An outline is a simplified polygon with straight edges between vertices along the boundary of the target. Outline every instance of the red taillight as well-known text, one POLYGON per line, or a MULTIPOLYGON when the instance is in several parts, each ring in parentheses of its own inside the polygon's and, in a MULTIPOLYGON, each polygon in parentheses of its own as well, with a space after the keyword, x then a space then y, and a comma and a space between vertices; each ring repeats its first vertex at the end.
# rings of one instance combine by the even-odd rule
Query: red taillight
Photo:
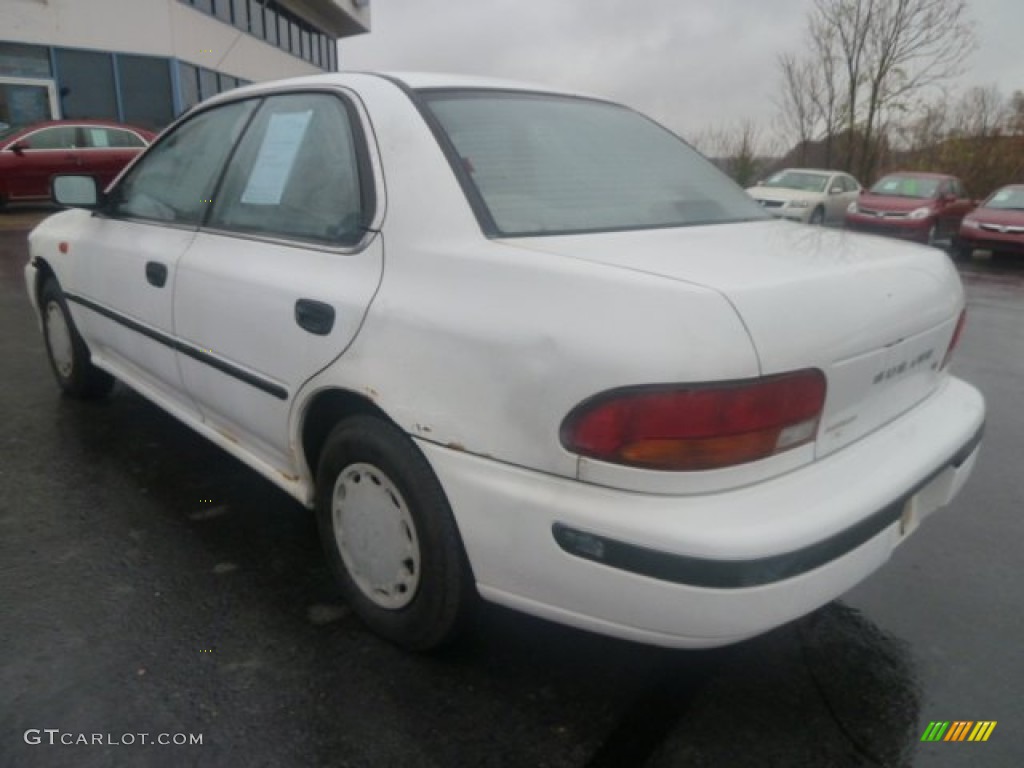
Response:
POLYGON ((590 398, 573 409, 562 424, 560 435, 563 446, 574 453, 608 462, 652 469, 680 471, 715 469, 757 460, 814 441, 825 399, 826 381, 822 371, 812 369, 751 380, 690 385, 661 385, 613 390, 590 398))
POLYGON ((966 320, 966 308, 961 311, 959 316, 949 345, 942 363, 941 368, 943 369, 947 367, 951 360, 952 354, 958 345, 962 335, 966 320))

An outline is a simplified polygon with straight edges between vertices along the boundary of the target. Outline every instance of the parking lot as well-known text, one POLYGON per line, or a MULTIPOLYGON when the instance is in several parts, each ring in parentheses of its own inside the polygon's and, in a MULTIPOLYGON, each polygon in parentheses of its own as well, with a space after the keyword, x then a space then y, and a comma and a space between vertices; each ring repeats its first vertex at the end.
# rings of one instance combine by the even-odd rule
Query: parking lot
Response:
POLYGON ((26 229, 48 211, 25 209, 0 215, 0 350, 3 356, 0 445, 0 660, 0 765, 9 766, 391 766, 1016 766, 1024 761, 1020 693, 1024 672, 1021 566, 1021 437, 1024 433, 1024 265, 977 260, 961 268, 968 295, 968 326, 952 370, 983 390, 990 418, 980 459, 964 492, 909 539, 892 562, 844 598, 811 616, 741 645, 713 651, 668 651, 606 639, 487 607, 465 644, 437 657, 400 652, 367 632, 340 601, 324 564, 312 515, 267 482, 126 388, 102 403, 80 403, 58 396, 22 280, 26 229), (920 743, 930 721, 997 721, 987 743, 920 743), (103 743, 49 745, 46 729, 77 736, 103 734, 103 743), (201 734, 201 744, 142 744, 146 737, 201 734))

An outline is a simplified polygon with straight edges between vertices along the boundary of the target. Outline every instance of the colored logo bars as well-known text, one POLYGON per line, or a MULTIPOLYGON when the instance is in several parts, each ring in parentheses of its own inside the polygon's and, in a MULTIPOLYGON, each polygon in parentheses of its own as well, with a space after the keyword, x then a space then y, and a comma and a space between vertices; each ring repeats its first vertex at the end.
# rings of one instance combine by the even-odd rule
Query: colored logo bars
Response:
POLYGON ((997 721, 931 721, 921 737, 922 742, 948 741, 952 742, 973 741, 980 742, 987 741, 995 728, 997 721))

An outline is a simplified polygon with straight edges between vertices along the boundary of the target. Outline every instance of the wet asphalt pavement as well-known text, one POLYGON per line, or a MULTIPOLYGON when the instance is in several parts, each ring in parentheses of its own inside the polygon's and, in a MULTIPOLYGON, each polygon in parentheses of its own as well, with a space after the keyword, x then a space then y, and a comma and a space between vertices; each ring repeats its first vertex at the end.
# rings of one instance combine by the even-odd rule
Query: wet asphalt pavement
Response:
POLYGON ((28 213, 0 219, 0 766, 735 766, 1024 766, 1022 525, 1024 429, 1024 266, 979 263, 964 268, 970 321, 953 370, 982 389, 989 403, 989 428, 973 477, 953 505, 932 517, 898 552, 893 561, 839 602, 755 640, 717 651, 673 652, 606 639, 488 607, 466 643, 440 657, 409 656, 368 634, 340 601, 322 560, 312 515, 280 491, 127 389, 100 403, 78 403, 58 396, 22 283, 28 213), (931 720, 998 721, 987 743, 919 743, 931 720), (202 745, 143 744, 141 734, 200 735, 202 745), (47 729, 60 729, 54 738, 134 742, 49 746, 47 729))

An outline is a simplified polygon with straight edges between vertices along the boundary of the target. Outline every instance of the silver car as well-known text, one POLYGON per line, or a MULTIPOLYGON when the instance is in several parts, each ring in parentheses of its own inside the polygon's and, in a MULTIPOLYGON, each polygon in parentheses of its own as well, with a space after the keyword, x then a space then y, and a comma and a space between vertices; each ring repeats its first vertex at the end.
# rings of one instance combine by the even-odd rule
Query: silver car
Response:
POLYGON ((848 174, 834 171, 807 169, 786 169, 775 174, 746 191, 774 216, 815 225, 830 223, 841 223, 848 206, 860 195, 862 187, 858 181, 848 174))

